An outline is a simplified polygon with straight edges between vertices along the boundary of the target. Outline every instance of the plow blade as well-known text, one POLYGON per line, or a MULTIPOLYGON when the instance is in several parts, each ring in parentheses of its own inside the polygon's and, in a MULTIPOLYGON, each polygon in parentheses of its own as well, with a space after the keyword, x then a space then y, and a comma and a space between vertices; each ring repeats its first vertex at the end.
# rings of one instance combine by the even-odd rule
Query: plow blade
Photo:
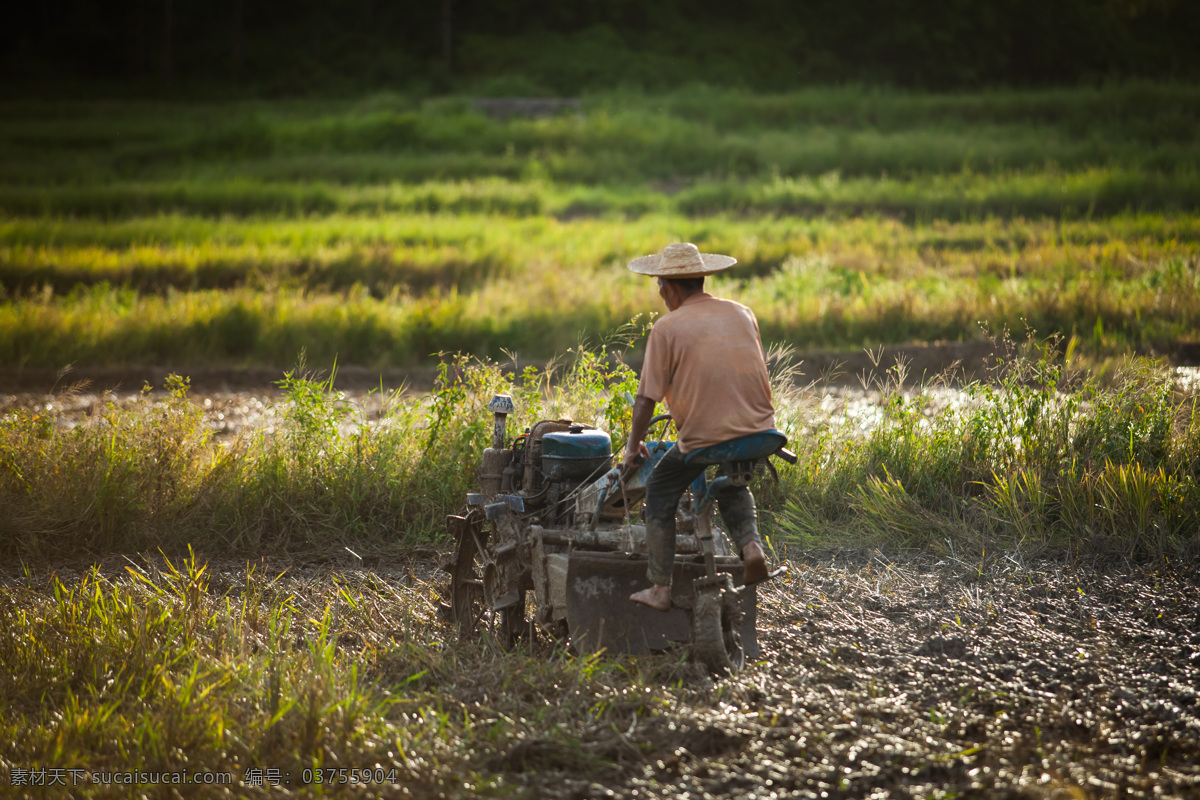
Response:
MULTIPOLYGON (((642 653, 665 650, 673 644, 688 644, 692 638, 690 610, 695 604, 696 595, 693 581, 705 575, 704 565, 690 558, 677 558, 672 579, 673 608, 665 613, 628 600, 631 594, 649 586, 646 557, 617 553, 575 551, 557 558, 566 559, 565 571, 551 569, 565 583, 551 592, 565 602, 566 618, 572 646, 581 653, 606 649, 611 652, 642 653)), ((742 610, 741 639, 746 658, 755 659, 760 653, 756 637, 756 588, 751 587, 743 591, 741 599, 742 610)), ((737 558, 717 557, 717 571, 731 573, 736 585, 741 583, 742 565, 737 558)))

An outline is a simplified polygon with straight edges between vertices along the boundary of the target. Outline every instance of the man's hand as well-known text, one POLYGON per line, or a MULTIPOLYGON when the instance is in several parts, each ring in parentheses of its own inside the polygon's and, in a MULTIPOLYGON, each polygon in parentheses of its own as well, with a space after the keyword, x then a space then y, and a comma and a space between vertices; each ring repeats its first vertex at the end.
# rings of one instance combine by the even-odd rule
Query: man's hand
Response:
POLYGON ((626 448, 622 466, 622 472, 627 474, 640 466, 650 455, 648 448, 643 441, 637 441, 635 445, 633 442, 628 443, 626 448))

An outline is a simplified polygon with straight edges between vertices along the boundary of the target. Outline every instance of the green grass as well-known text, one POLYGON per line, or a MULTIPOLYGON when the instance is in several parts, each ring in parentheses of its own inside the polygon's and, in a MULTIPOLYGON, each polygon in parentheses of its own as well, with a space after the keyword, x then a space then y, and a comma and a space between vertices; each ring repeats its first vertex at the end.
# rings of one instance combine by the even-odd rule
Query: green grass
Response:
MULTIPOLYGON (((1089 218, 1129 212, 1191 212, 1200 206, 1200 173, 1193 169, 1167 173, 1122 167, 1091 167, 1070 172, 1051 164, 1040 169, 980 172, 954 162, 944 171, 904 178, 878 176, 848 176, 834 165, 826 171, 788 176, 776 170, 767 176, 701 177, 675 192, 634 184, 589 185, 584 179, 507 176, 466 177, 458 181, 440 176, 407 182, 399 175, 384 183, 369 175, 320 176, 298 181, 252 177, 104 183, 84 186, 3 187, 0 191, 0 210, 12 216, 87 217, 111 220, 168 213, 205 217, 230 215, 296 217, 354 214, 372 217, 397 214, 495 214, 504 225, 507 217, 550 216, 567 219, 583 216, 617 216, 633 219, 655 211, 700 218, 729 213, 744 215, 883 215, 908 220, 1044 217, 1089 218)), ((923 146, 936 150, 938 142, 924 141, 923 146)))
POLYGON ((311 364, 442 365, 433 393, 389 396, 377 418, 360 417, 331 386, 292 371, 265 426, 218 443, 179 379, 135 410, 101 404, 72 428, 41 406, 0 418, 0 554, 11 564, 159 552, 169 556, 70 579, 11 576, 0 589, 0 771, 23 765, 230 771, 236 785, 253 765, 291 771, 381 764, 418 796, 516 792, 491 758, 528 752, 531 763, 581 774, 622 759, 620 731, 689 695, 669 661, 580 658, 537 652, 504 655, 447 641, 425 573, 397 577, 211 572, 203 559, 280 557, 295 562, 398 558, 415 545, 444 545, 444 515, 460 511, 491 430, 485 403, 499 390, 517 398, 516 427, 564 415, 625 433, 633 374, 609 353, 580 348, 556 368, 505 375, 495 363, 445 355, 548 357, 660 308, 651 286, 624 273, 624 262, 679 238, 739 257, 742 269, 714 281, 716 291, 754 306, 767 341, 812 348, 979 336, 979 326, 1040 331, 950 408, 894 372, 877 376, 881 420, 867 433, 843 424, 781 372, 775 377, 780 419, 802 461, 755 487, 764 531, 777 550, 834 546, 979 554, 989 551, 1156 562, 1195 557, 1200 522, 1200 426, 1194 389, 1181 390, 1159 364, 1111 358, 1135 350, 1158 354, 1195 339, 1200 286, 1195 88, 1137 85, 1096 90, 933 95, 838 89, 769 96, 695 89, 662 96, 623 94, 586 97, 582 116, 499 123, 465 111, 462 102, 381 96, 359 102, 214 105, 9 104, 0 121, 0 366, 289 364, 303 351, 311 364), (1080 355, 1109 358, 1107 371, 1083 372, 1080 355))
POLYGON ((766 341, 808 348, 856 348, 884 343, 977 338, 982 323, 993 330, 1033 328, 1078 336, 1085 351, 1101 355, 1127 351, 1168 354, 1193 338, 1200 304, 1200 229, 1192 216, 1131 215, 1091 221, 985 221, 907 225, 888 219, 717 218, 699 220, 652 214, 626 224, 611 220, 496 219, 486 216, 417 215, 401 218, 337 216, 315 220, 210 220, 171 216, 113 222, 35 219, 0 223, 0 277, 11 289, 0 309, 0 364, 35 367, 138 364, 288 364, 304 349, 316 362, 411 367, 440 351, 461 351, 503 359, 505 351, 545 360, 587 337, 613 331, 634 315, 662 311, 652 283, 628 275, 622 267, 630 253, 653 252, 663 240, 688 239, 711 251, 737 253, 741 265, 711 282, 715 291, 754 307, 766 341))
POLYGON ((767 341, 808 348, 853 348, 919 340, 977 338, 980 326, 1077 334, 1088 353, 1170 353, 1195 336, 1200 150, 1191 134, 1200 115, 1200 95, 1188 85, 1129 84, 1098 89, 934 95, 848 88, 761 95, 696 87, 667 94, 609 93, 585 97, 581 112, 540 119, 489 120, 462 98, 424 99, 385 95, 344 102, 267 102, 168 106, 145 103, 16 103, 0 126, 0 366, 45 367, 155 363, 177 366, 290 364, 304 348, 320 363, 413 367, 440 350, 546 358, 660 307, 651 289, 621 271, 628 259, 682 239, 738 257, 742 264, 716 287, 758 311, 767 341))
POLYGON ((511 425, 528 426, 541 417, 627 420, 628 403, 611 403, 598 388, 619 381, 622 392, 637 388, 630 369, 583 350, 570 366, 525 370, 517 386, 495 366, 460 357, 444 361, 432 396, 388 395, 377 418, 358 415, 328 381, 316 382, 294 369, 280 383, 285 398, 265 425, 225 444, 215 442, 199 408, 187 398, 187 380, 173 377, 162 401, 141 409, 99 408, 85 423, 66 430, 49 413, 35 409, 14 412, 0 421, 0 551, 37 560, 89 553, 164 551, 178 554, 193 545, 207 552, 234 554, 327 552, 331 547, 350 546, 362 554, 387 554, 441 537, 447 514, 459 512, 467 492, 476 490, 475 473, 491 427, 486 405, 496 392, 507 391, 519 399, 522 407, 511 425))
POLYGON ((1172 174, 1198 167, 1194 128, 1200 108, 1200 92, 1188 85, 1125 84, 1099 89, 933 94, 847 88, 760 95, 698 87, 666 94, 607 93, 585 97, 582 112, 535 120, 491 120, 473 111, 462 98, 418 100, 388 94, 345 103, 291 102, 171 106, 133 103, 9 104, 0 133, 8 154, 0 173, 6 183, 42 184, 182 175, 190 179, 233 175, 298 181, 368 182, 534 175, 567 182, 640 184, 654 178, 798 176, 838 171, 845 175, 875 177, 885 171, 894 178, 969 170, 988 173, 1044 169, 1049 163, 1073 172, 1101 166, 1172 174))
POLYGON ((878 423, 866 435, 849 433, 819 415, 793 421, 801 427, 802 468, 790 471, 777 497, 786 507, 781 518, 782 535, 806 546, 838 543, 898 550, 970 553, 1011 549, 1030 554, 1115 557, 1136 560, 1195 557, 1200 540, 1198 451, 1200 426, 1195 394, 1175 386, 1166 374, 1143 362, 1126 362, 1101 379, 1072 365, 1076 341, 1064 343, 1031 341, 1018 348, 1009 341, 1010 361, 997 363, 992 382, 969 385, 957 404, 937 409, 929 385, 905 389, 903 366, 876 377, 882 410, 878 423))

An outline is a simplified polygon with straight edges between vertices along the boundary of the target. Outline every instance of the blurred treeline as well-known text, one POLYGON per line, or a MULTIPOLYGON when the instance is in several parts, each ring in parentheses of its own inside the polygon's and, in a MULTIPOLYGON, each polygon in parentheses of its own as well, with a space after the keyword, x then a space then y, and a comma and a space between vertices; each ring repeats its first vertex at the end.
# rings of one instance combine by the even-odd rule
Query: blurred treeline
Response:
POLYGON ((9 94, 105 86, 120 93, 237 92, 252 95, 323 93, 389 88, 420 92, 468 91, 496 95, 559 95, 620 86, 660 90, 696 82, 760 90, 779 90, 806 84, 852 82, 938 89, 1071 84, 1137 78, 1188 80, 1200 76, 1200 4, 1190 0, 956 0, 932 4, 923 0, 748 0, 737 3, 685 0, 504 0, 429 0, 422 2, 287 0, 45 0, 10 5, 0 32, 0 76, 9 94))

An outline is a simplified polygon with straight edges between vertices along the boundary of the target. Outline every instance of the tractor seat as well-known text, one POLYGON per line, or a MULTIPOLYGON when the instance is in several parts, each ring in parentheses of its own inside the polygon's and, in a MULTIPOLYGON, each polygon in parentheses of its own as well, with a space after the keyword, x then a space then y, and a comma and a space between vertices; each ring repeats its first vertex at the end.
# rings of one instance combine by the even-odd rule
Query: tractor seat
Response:
POLYGON ((731 461, 753 461, 777 453, 787 444, 787 438, 782 432, 775 429, 747 435, 696 450, 684 455, 684 463, 710 465, 731 461))

